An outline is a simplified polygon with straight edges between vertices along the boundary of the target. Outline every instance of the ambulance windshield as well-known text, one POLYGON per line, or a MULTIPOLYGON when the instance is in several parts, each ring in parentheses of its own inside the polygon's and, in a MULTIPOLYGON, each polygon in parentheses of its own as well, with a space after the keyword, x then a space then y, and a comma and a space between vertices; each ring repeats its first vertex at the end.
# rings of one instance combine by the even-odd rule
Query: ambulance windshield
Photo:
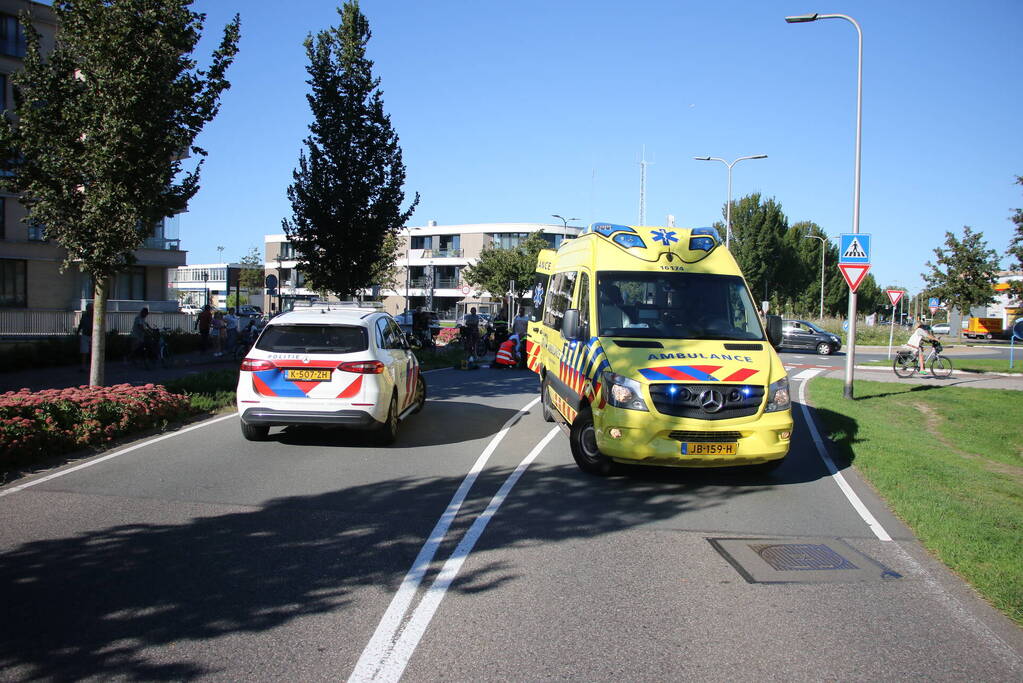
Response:
POLYGON ((598 334, 602 336, 682 339, 764 341, 765 337, 758 313, 750 297, 744 281, 738 276, 680 272, 600 271, 597 276, 597 301, 598 334))

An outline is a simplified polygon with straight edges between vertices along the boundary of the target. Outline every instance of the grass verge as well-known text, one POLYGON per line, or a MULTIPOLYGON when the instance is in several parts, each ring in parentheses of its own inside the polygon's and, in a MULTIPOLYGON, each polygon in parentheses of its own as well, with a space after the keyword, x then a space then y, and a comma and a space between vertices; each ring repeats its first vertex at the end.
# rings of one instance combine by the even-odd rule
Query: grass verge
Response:
POLYGON ((829 438, 834 442, 839 458, 854 464, 930 551, 974 586, 993 605, 1023 627, 1023 435, 1018 428, 1023 421, 1023 402, 1019 392, 857 381, 857 400, 844 400, 842 379, 814 378, 809 387, 810 398, 829 438))
POLYGON ((438 346, 433 349, 426 349, 415 352, 416 357, 420 364, 422 371, 445 368, 457 367, 466 356, 458 343, 445 346, 438 346))
POLYGON ((239 371, 232 368, 191 374, 164 384, 169 393, 185 394, 189 399, 193 412, 218 412, 223 409, 229 408, 233 410, 236 404, 236 390, 239 371))
MULTIPOLYGON (((972 359, 968 357, 958 356, 950 357, 954 371, 973 372, 989 372, 1023 374, 1023 351, 1020 352, 1020 359, 1014 361, 1014 367, 1010 368, 1008 359, 972 359)), ((893 360, 876 360, 862 363, 862 365, 888 367, 892 367, 893 360)))

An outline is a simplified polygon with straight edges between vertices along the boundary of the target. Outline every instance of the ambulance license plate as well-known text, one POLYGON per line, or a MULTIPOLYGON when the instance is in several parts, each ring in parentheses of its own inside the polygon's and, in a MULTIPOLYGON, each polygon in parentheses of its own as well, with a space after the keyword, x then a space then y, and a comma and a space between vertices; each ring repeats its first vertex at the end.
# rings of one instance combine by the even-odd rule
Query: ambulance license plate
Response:
POLYGON ((737 443, 703 443, 683 442, 681 445, 681 455, 711 455, 715 456, 722 455, 737 455, 737 443))
POLYGON ((311 381, 315 382, 324 381, 330 381, 332 371, 329 367, 325 369, 286 369, 286 379, 290 381, 311 381))

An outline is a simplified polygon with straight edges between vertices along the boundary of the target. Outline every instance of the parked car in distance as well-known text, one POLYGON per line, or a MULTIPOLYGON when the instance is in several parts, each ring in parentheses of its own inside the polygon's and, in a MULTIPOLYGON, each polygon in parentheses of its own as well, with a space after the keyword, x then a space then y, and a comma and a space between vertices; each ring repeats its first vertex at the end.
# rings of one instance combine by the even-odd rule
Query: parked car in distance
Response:
POLYGON ((931 326, 931 330, 932 334, 937 335, 949 335, 951 331, 949 323, 938 323, 931 326))
POLYGON ((841 349, 841 338, 807 321, 801 320, 792 320, 784 319, 782 323, 783 340, 780 346, 784 348, 804 349, 813 350, 820 355, 832 355, 841 349))
POLYGON ((236 312, 239 317, 261 317, 263 314, 261 307, 252 305, 241 305, 236 312))
POLYGON ((184 305, 179 308, 179 313, 192 314, 197 314, 201 312, 201 308, 196 306, 188 305, 184 305))
POLYGON ((303 308, 278 315, 269 321, 241 364, 237 392, 237 405, 243 436, 250 441, 266 440, 270 426, 308 425, 341 426, 374 431, 381 444, 395 440, 399 422, 425 406, 426 386, 420 374, 418 362, 396 322, 387 314, 376 309, 345 308, 337 309, 303 308))
MULTIPOLYGON (((412 311, 407 311, 393 317, 403 331, 407 333, 412 333, 412 311)), ((433 311, 426 311, 422 313, 428 316, 431 336, 436 337, 439 333, 441 328, 438 314, 433 311)))

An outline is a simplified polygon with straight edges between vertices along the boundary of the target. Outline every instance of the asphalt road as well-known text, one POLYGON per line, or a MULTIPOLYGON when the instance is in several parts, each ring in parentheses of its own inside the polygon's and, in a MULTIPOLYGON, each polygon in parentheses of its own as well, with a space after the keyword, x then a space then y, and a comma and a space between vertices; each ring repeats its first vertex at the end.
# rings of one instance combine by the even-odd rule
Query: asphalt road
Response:
MULTIPOLYGON (((403 424, 397 444, 379 449, 352 432, 274 429, 268 443, 243 442, 235 415, 222 417, 0 489, 1 677, 5 680, 458 680, 1020 680, 1023 676, 1023 634, 927 555, 848 465, 822 457, 800 407, 790 459, 772 475, 635 468, 608 480, 584 475, 572 464, 566 437, 540 417, 533 374, 482 370, 431 372, 428 408, 403 424)), ((785 354, 796 397, 805 379, 819 371, 816 357, 785 354)))

